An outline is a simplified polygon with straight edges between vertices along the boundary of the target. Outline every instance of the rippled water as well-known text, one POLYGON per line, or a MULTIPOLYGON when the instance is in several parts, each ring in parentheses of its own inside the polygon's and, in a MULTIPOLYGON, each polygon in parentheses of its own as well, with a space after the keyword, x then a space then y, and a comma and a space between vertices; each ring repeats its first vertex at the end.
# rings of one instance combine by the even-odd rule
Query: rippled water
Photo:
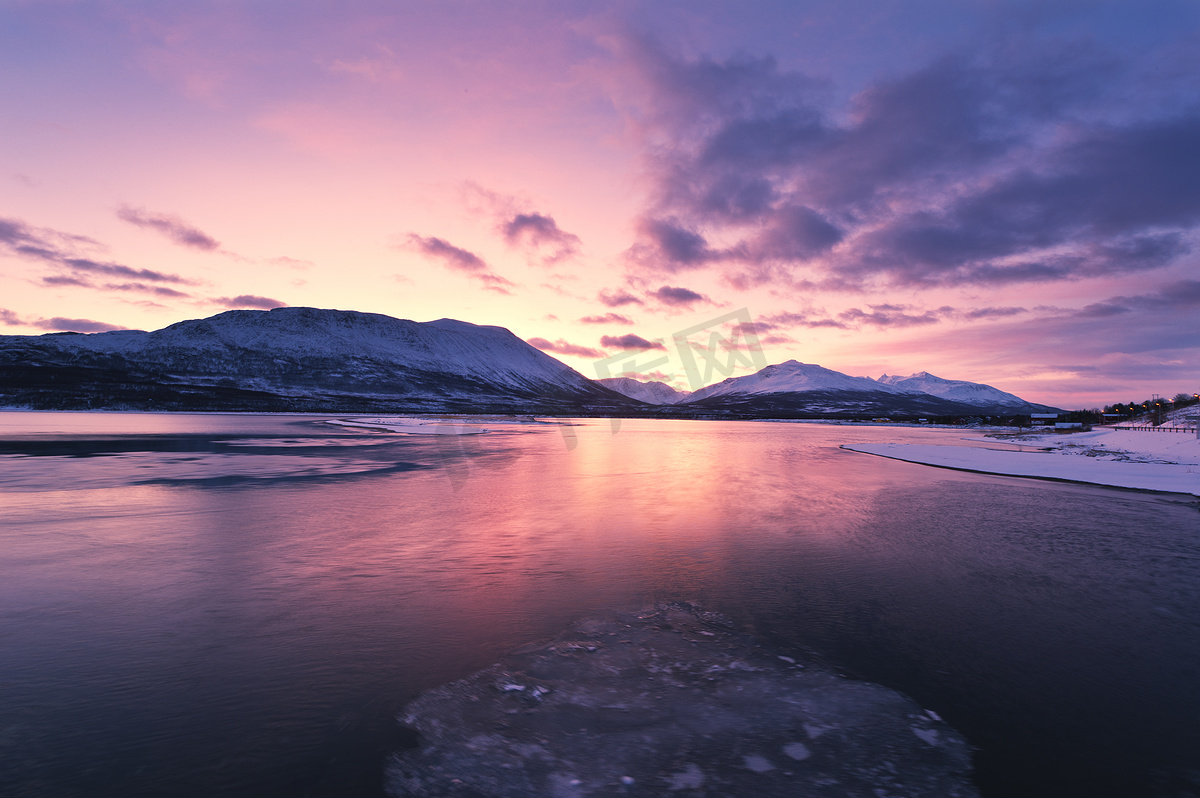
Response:
POLYGON ((334 428, 315 417, 0 412, 0 796, 377 796, 385 753, 400 745, 391 717, 421 689, 472 672, 515 646, 555 634, 574 618, 662 599, 700 600, 785 649, 809 652, 851 673, 903 690, 956 725, 978 746, 979 779, 986 795, 1183 795, 1200 793, 1200 513, 1193 498, 960 473, 854 454, 837 447, 853 441, 961 442, 957 431, 740 422, 624 421, 616 435, 608 421, 505 427, 482 437, 406 436, 334 428))

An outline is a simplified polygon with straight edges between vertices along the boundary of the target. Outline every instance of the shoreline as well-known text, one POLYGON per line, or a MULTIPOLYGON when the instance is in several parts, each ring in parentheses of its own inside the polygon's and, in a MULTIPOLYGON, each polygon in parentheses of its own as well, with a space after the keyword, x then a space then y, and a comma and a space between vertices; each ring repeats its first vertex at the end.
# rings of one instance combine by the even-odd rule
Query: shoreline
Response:
POLYGON ((966 439, 971 441, 1038 448, 1038 451, 1011 451, 978 447, 888 443, 842 444, 842 449, 923 465, 991 475, 1020 477, 1146 491, 1200 496, 1200 441, 1185 433, 1135 438, 1136 432, 1102 429, 1065 436, 1055 433, 966 439))

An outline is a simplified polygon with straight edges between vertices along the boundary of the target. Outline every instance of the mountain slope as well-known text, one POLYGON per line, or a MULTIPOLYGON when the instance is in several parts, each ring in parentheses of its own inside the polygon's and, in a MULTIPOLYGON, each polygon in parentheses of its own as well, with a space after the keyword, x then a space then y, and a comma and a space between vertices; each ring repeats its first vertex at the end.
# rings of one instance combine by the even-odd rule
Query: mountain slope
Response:
POLYGON ((0 403, 49 407, 149 407, 179 409, 393 409, 492 412, 563 411, 617 409, 630 405, 629 399, 596 384, 504 329, 445 319, 423 324, 376 314, 308 308, 281 308, 268 311, 239 310, 175 324, 154 332, 133 331, 0 337, 0 403))
POLYGON ((878 392, 886 394, 901 393, 897 389, 883 385, 869 378, 853 377, 813 364, 807 364, 791 360, 780 364, 768 366, 751 375, 730 378, 692 393, 690 402, 720 396, 789 393, 812 391, 835 391, 878 392))
POLYGON ((925 416, 1004 415, 1033 412, 1044 408, 985 385, 941 379, 923 372, 906 378, 884 376, 881 380, 851 376, 816 365, 789 360, 747 376, 731 378, 694 392, 682 407, 751 415, 794 415, 806 417, 845 416, 849 417, 882 416, 914 417, 925 416))
POLYGON ((919 372, 906 377, 883 375, 877 381, 888 385, 906 393, 917 393, 931 395, 968 404, 984 406, 1003 406, 1022 407, 1030 404, 1016 396, 988 385, 964 381, 943 379, 925 372, 919 372))
POLYGON ((626 377, 599 378, 597 382, 612 390, 639 401, 654 405, 671 405, 686 401, 691 392, 679 391, 664 383, 656 381, 643 382, 633 378, 626 377))

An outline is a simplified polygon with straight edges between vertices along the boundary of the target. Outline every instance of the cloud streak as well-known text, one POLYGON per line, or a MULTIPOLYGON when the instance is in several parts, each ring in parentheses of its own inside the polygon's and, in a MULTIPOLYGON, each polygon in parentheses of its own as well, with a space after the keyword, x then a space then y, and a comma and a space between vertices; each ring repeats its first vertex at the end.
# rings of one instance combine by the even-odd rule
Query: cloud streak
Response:
POLYGON ((484 288, 502 294, 511 294, 510 288, 515 285, 505 278, 493 272, 482 258, 467 250, 453 245, 443 239, 435 237, 426 237, 413 233, 408 236, 408 244, 418 252, 440 262, 449 269, 463 273, 483 284, 484 288))
POLYGON ((38 261, 68 271, 67 275, 52 275, 42 279, 46 285, 72 285, 91 288, 90 276, 114 277, 131 280, 173 284, 190 284, 190 281, 176 274, 154 270, 136 268, 117 263, 105 262, 82 256, 74 249, 80 245, 97 246, 96 242, 88 238, 51 230, 38 230, 17 219, 0 218, 0 246, 11 254, 38 261))
POLYGON ((586 316, 579 319, 580 323, 591 324, 612 324, 631 325, 634 323, 632 319, 624 315, 612 312, 601 315, 596 315, 586 316))
POLYGON ((600 345, 610 348, 617 348, 630 351, 661 350, 667 349, 661 341, 651 341, 634 334, 627 334, 622 336, 602 336, 600 345))
POLYGON ((123 205, 116 212, 117 218, 143 229, 151 230, 182 246, 203 251, 216 251, 220 246, 219 242, 209 235, 174 215, 153 213, 128 205, 123 205))
POLYGON ((544 338, 536 337, 527 339, 527 343, 542 351, 558 354, 598 359, 605 356, 601 350, 571 343, 561 338, 553 342, 544 338))
POLYGON ((122 326, 86 319, 74 319, 62 317, 42 318, 23 318, 11 310, 0 308, 0 323, 10 326, 25 326, 55 332, 70 332, 89 333, 114 331, 128 329, 122 326))
POLYGON ((239 295, 235 297, 229 297, 213 298, 211 302, 233 309, 257 309, 268 310, 281 307, 286 307, 287 303, 271 298, 253 295, 239 295))

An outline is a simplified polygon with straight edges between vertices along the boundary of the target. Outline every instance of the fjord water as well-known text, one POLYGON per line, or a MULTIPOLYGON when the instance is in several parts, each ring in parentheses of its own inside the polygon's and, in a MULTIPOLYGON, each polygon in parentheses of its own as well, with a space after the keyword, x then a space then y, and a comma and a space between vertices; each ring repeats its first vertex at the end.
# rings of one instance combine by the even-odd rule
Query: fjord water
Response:
POLYGON ((843 451, 839 444, 872 441, 961 444, 962 431, 779 423, 625 420, 616 434, 607 420, 505 427, 478 437, 401 436, 331 427, 317 417, 0 412, 0 796, 376 796, 386 753, 407 743, 392 718, 420 690, 473 672, 516 646, 554 635, 578 618, 674 598, 702 602, 785 651, 814 656, 850 674, 902 690, 961 730, 977 748, 978 781, 985 795, 1188 795, 1200 792, 1200 517, 1194 498, 945 471, 843 451))

